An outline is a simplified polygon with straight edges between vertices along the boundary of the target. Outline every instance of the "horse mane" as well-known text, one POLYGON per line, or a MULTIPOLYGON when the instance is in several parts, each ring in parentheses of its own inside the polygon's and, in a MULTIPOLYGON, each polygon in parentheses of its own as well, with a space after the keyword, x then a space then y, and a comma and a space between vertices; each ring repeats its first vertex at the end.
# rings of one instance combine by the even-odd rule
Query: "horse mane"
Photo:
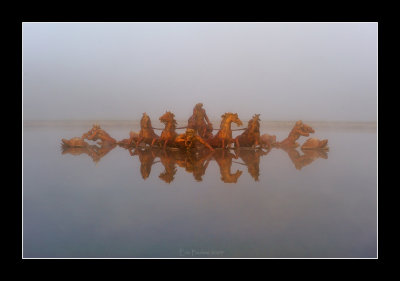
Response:
POLYGON ((174 125, 177 125, 177 121, 174 119, 175 115, 171 112, 169 111, 165 112, 168 114, 168 117, 174 125))
POLYGON ((222 116, 221 114, 222 120, 223 121, 225 121, 228 117, 230 115, 234 115, 234 114, 230 112, 228 112, 224 113, 222 116))
POLYGON ((260 124, 259 115, 261 114, 255 114, 251 120, 249 121, 249 125, 255 123, 257 124, 257 122, 259 126, 260 124))
POLYGON ((224 113, 222 116, 221 114, 222 119, 220 124, 220 128, 222 128, 222 125, 225 124, 226 119, 231 115, 235 115, 234 114, 230 112, 228 112, 224 113))
POLYGON ((143 114, 143 118, 142 116, 140 123, 141 127, 143 127, 143 125, 150 125, 151 128, 151 121, 149 117, 147 114, 143 114), (144 119, 146 115, 148 118, 146 119, 148 119, 147 123, 144 123, 145 120, 144 119))

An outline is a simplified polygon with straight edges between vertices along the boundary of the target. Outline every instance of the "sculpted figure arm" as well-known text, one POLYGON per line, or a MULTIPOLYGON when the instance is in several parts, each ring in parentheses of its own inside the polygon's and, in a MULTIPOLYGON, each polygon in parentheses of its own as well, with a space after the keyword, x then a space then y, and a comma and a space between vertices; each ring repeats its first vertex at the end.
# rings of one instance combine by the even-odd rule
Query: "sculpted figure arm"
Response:
POLYGON ((204 109, 203 108, 204 116, 204 117, 206 121, 208 126, 212 125, 211 124, 211 123, 204 109))
POLYGON ((179 135, 178 135, 175 140, 177 142, 184 142, 185 140, 186 134, 184 133, 179 135))
POLYGON ((96 135, 97 135, 97 131, 94 131, 94 133, 93 131, 91 135, 87 135, 86 138, 89 140, 93 140, 96 135))
POLYGON ((179 143, 180 144, 184 143, 186 139, 186 135, 184 134, 180 134, 182 135, 179 135, 176 137, 175 142, 179 143))
POLYGON ((200 142, 200 143, 204 145, 212 151, 214 151, 214 149, 205 141, 199 136, 195 136, 196 140, 200 142))

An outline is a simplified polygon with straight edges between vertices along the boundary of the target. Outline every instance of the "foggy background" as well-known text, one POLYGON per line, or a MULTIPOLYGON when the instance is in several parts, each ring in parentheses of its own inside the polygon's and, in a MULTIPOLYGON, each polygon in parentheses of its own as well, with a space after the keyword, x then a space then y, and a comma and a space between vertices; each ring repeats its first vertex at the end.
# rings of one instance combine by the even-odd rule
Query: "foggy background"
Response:
POLYGON ((167 110, 171 110, 179 121, 188 119, 195 104, 201 101, 210 118, 218 121, 224 112, 237 112, 242 120, 249 120, 253 114, 260 113, 261 120, 356 121, 376 121, 377 109, 377 23, 23 23, 23 110, 24 120, 139 120, 146 111, 154 121, 167 110))

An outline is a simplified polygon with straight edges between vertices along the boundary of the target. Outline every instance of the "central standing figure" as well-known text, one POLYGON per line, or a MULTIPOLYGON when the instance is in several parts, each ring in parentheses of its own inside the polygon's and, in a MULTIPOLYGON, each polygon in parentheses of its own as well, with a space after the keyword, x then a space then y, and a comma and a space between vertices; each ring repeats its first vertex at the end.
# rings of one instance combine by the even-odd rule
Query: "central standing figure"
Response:
POLYGON ((193 114, 188 120, 188 124, 187 128, 195 130, 196 133, 202 138, 207 139, 211 137, 212 137, 212 133, 213 129, 212 124, 208 118, 208 117, 205 111, 202 107, 204 105, 201 103, 197 103, 193 109, 193 114))

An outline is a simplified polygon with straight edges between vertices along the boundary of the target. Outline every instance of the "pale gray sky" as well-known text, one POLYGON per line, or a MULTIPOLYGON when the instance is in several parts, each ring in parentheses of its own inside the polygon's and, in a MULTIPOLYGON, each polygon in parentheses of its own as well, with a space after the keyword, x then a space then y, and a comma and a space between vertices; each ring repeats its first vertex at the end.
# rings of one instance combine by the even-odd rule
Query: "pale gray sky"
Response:
POLYGON ((23 23, 23 112, 25 120, 95 119, 140 119, 144 111, 153 119, 157 119, 167 110, 174 112, 177 119, 187 119, 192 113, 193 105, 202 101, 209 116, 217 120, 224 112, 237 112, 242 120, 249 120, 254 113, 260 113, 262 120, 376 121, 377 99, 377 23, 23 23))

